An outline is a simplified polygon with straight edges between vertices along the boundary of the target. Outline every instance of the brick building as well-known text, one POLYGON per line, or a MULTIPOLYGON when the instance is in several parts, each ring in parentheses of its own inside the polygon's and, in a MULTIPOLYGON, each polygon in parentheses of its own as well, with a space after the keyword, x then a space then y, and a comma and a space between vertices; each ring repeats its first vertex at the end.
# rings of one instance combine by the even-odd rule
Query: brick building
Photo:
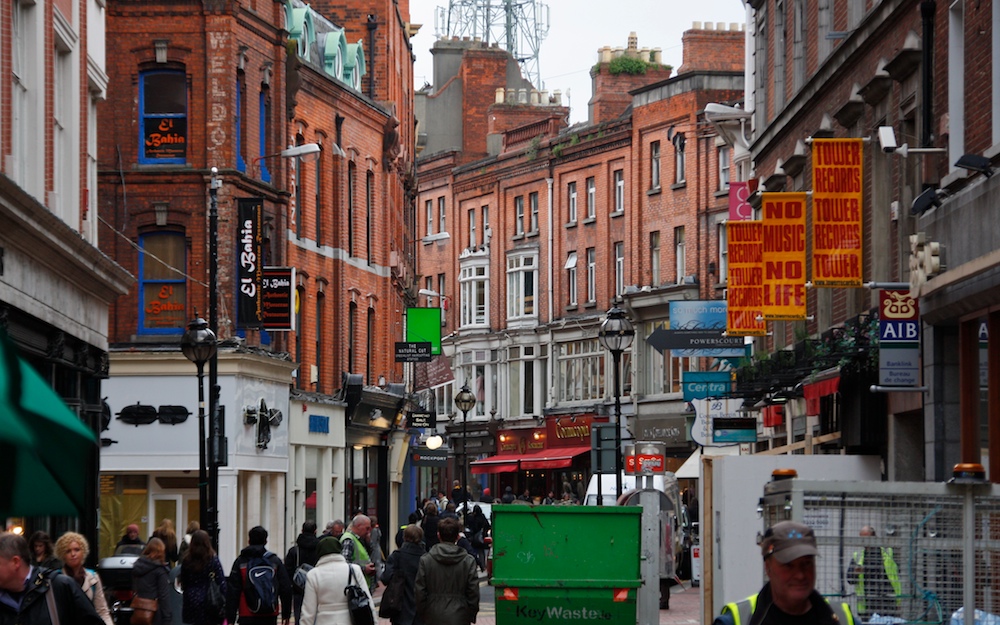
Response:
MULTIPOLYGON (((271 530, 271 544, 283 546, 307 517, 323 523, 358 509, 390 517, 390 488, 375 488, 389 472, 388 432, 404 397, 387 384, 402 382, 402 371, 391 359, 390 343, 399 338, 413 246, 407 234, 413 154, 412 109, 412 75, 407 6, 395 2, 347 3, 251 2, 109 3, 109 100, 100 115, 106 129, 99 146, 101 218, 114 233, 104 250, 137 275, 139 286, 113 304, 112 409, 126 416, 130 405, 179 406, 197 414, 195 367, 181 355, 178 344, 190 318, 205 316, 219 336, 218 373, 222 431, 228 438, 228 464, 219 469, 220 548, 223 559, 234 557, 249 528, 260 523, 271 530), (261 265, 294 269, 279 271, 273 307, 263 321, 237 288, 246 268, 246 233, 260 244, 261 265), (209 239, 213 205, 218 210, 217 319, 210 318, 211 249, 209 239), (369 403, 384 410, 380 421, 367 408, 362 424, 353 422, 369 403), (382 375, 388 391, 373 386, 382 375)), ((198 467, 196 417, 172 427, 158 422, 131 427, 116 419, 111 434, 119 442, 106 450, 103 467, 109 498, 106 523, 111 528, 143 518, 174 518, 180 528, 198 517, 199 490, 191 469, 198 467)))
MULTIPOLYGON (((675 435, 668 442, 679 457, 687 454, 679 372, 696 362, 664 356, 641 340, 667 321, 669 300, 718 297, 707 281, 715 215, 729 206, 719 169, 721 146, 700 113, 708 102, 740 100, 743 92, 743 32, 697 26, 685 35, 685 71, 674 76, 658 62, 658 51, 640 50, 633 38, 625 48, 601 50, 593 74, 592 120, 566 128, 564 111, 553 99, 527 92, 523 100, 510 102, 502 73, 477 77, 498 94, 487 112, 487 127, 499 136, 487 139, 487 156, 470 161, 455 144, 435 154, 426 149, 418 162, 419 270, 426 291, 450 300, 443 315, 447 367, 434 362, 416 382, 439 413, 456 415, 450 401, 460 385, 468 384, 478 398, 467 427, 456 418, 448 425, 456 458, 455 473, 461 475, 466 442, 474 492, 487 485, 542 495, 569 482, 574 491, 589 478, 590 425, 609 421, 614 403, 610 355, 598 344, 597 333, 610 301, 620 300, 637 326, 637 344, 622 358, 625 426, 636 429, 647 416, 674 421, 675 435), (688 54, 689 38, 697 42, 706 58, 688 54)), ((452 76, 435 73, 435 81, 452 76)))
MULTIPOLYGON (((11 2, 0 7, 0 67, 9 78, 0 83, 0 318, 3 329, 23 358, 95 434, 100 432, 109 343, 108 305, 132 285, 132 276, 98 249, 98 229, 96 170, 97 107, 107 95, 108 82, 104 44, 104 4, 96 1, 68 2, 11 2)), ((84 507, 78 516, 65 509, 65 516, 47 517, 40 515, 20 521, 27 536, 39 529, 55 535, 73 529, 96 541, 97 480, 99 448, 79 449, 80 493, 84 507)), ((25 511, 7 507, 7 517, 25 516, 25 511)))

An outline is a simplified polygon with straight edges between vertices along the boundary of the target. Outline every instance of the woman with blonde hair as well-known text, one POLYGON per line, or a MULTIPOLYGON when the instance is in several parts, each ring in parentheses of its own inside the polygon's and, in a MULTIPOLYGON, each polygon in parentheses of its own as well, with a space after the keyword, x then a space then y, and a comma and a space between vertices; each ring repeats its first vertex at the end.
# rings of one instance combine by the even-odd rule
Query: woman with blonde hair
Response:
POLYGON ((172 621, 171 603, 169 592, 169 571, 165 561, 165 545, 161 539, 155 537, 150 539, 138 560, 134 564, 132 571, 133 590, 136 596, 145 599, 157 599, 157 604, 151 625, 169 625, 172 621))
POLYGON ((153 533, 152 537, 158 538, 163 541, 165 548, 165 558, 168 565, 171 566, 178 561, 178 544, 173 523, 170 519, 163 519, 160 524, 153 533))
POLYGON ((83 535, 75 532, 66 532, 56 541, 54 550, 55 554, 63 563, 63 572, 75 580, 93 604, 96 611, 106 625, 114 625, 112 620, 100 578, 95 571, 85 568, 83 564, 89 552, 89 543, 83 535))

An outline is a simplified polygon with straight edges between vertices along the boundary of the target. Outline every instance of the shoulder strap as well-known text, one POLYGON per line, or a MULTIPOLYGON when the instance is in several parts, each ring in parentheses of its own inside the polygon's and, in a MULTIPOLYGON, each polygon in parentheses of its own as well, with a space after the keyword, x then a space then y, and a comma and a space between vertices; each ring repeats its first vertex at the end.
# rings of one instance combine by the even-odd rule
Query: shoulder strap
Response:
POLYGON ((59 615, 54 596, 54 588, 50 582, 48 585, 47 591, 45 592, 47 605, 50 617, 51 625, 60 625, 59 615))

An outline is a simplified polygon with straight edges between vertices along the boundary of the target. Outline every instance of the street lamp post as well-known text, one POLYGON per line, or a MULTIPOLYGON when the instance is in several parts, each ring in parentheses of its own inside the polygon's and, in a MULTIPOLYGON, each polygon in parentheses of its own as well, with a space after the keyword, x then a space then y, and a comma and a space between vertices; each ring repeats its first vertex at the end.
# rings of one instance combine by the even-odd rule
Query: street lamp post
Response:
POLYGON ((204 364, 215 356, 217 348, 216 341, 216 336, 204 319, 198 317, 189 323, 188 328, 181 340, 181 350, 185 357, 197 366, 198 394, 199 444, 199 521, 204 528, 209 521, 208 482, 206 460, 206 443, 204 380, 204 364))
POLYGON ((621 393, 620 364, 622 353, 629 349, 633 341, 635 333, 634 327, 622 309, 618 308, 617 304, 613 304, 600 328, 598 335, 600 343, 612 354, 614 373, 615 414, 616 420, 615 433, 616 499, 621 496, 622 488, 621 424, 621 406, 620 397, 621 393))
MULTIPOLYGON (((213 349, 209 361, 209 408, 211 435, 209 444, 210 456, 208 465, 209 499, 207 525, 202 521, 202 527, 209 533, 214 549, 218 550, 218 469, 220 464, 219 451, 221 444, 223 424, 220 423, 219 406, 218 364, 217 349, 213 349)), ((209 323, 211 328, 218 329, 218 290, 217 286, 218 266, 218 190, 223 183, 218 176, 218 168, 212 166, 209 190, 210 200, 209 219, 209 323)))
POLYGON ((467 428, 468 414, 476 405, 476 398, 465 382, 457 395, 454 397, 454 403, 457 408, 462 411, 463 415, 463 484, 465 502, 463 508, 463 524, 467 525, 467 517, 470 504, 469 500, 470 490, 468 480, 467 428))

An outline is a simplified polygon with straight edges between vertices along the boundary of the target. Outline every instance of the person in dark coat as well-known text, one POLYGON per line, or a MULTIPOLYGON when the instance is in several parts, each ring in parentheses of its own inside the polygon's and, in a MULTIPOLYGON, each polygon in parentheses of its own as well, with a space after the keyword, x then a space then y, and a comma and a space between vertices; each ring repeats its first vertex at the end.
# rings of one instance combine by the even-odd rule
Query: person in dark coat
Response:
POLYGON ((36 531, 31 536, 29 543, 30 550, 33 556, 32 564, 41 568, 61 569, 64 565, 59 558, 55 556, 53 542, 48 534, 43 531, 36 531))
POLYGON ((136 524, 131 524, 126 527, 126 532, 118 542, 116 546, 117 547, 128 545, 143 545, 145 544, 139 536, 139 526, 136 524))
POLYGON ((507 486, 501 498, 501 503, 507 504, 512 503, 516 500, 516 497, 513 493, 511 486, 507 486))
POLYGON ((385 564, 385 568, 380 580, 387 588, 394 576, 400 576, 404 579, 402 607, 399 616, 391 620, 392 625, 423 625, 422 621, 416 616, 415 594, 414 585, 419 565, 420 559, 426 552, 423 546, 424 533, 421 527, 411 523, 403 530, 403 543, 401 547, 389 555, 385 564))
POLYGON ((452 519, 442 519, 438 525, 439 543, 420 559, 414 585, 417 616, 424 622, 439 625, 468 625, 475 622, 479 609, 479 582, 475 558, 455 543, 459 537, 459 522, 452 519))
POLYGON ((485 515, 479 505, 475 505, 473 508, 468 520, 468 537, 472 546, 475 550, 473 555, 476 557, 480 570, 485 570, 486 564, 486 552, 488 547, 486 543, 486 539, 491 528, 490 522, 485 515))
POLYGON ((244 548, 234 562, 231 572, 227 580, 226 613, 228 623, 232 625, 237 622, 238 615, 240 625, 276 625, 277 615, 253 614, 245 603, 243 590, 244 582, 241 567, 253 559, 266 556, 267 561, 276 568, 277 592, 279 598, 282 625, 289 625, 292 609, 292 584, 285 568, 279 556, 265 550, 268 534, 264 527, 256 526, 248 532, 248 546, 244 548))
POLYGON ((482 494, 480 501, 484 503, 494 503, 494 499, 491 493, 491 488, 487 487, 483 489, 482 494))
MULTIPOLYGON (((314 567, 319 559, 318 550, 319 538, 316 534, 318 528, 315 521, 305 521, 302 525, 302 530, 295 543, 286 554, 285 565, 289 578, 293 580, 296 569, 301 565, 306 564, 314 567)), ((297 624, 300 619, 304 591, 293 584, 292 590, 293 594, 293 610, 297 624)))
POLYGON ((45 569, 33 565, 28 543, 23 536, 11 533, 0 533, 0 625, 52 625, 47 604, 46 593, 53 592, 60 625, 105 625, 96 611, 92 603, 73 579, 54 569, 45 569))
POLYGON ((206 531, 198 529, 193 533, 180 564, 180 577, 183 594, 182 621, 188 625, 217 625, 222 622, 222 614, 212 613, 207 604, 210 584, 216 584, 224 598, 226 594, 226 583, 225 574, 220 561, 211 545, 210 537, 206 531))
POLYGON ((138 597, 149 599, 156 599, 158 603, 153 619, 152 625, 171 625, 172 615, 169 591, 169 570, 165 561, 165 544, 158 538, 151 538, 144 549, 141 556, 136 560, 132 570, 133 590, 138 597))
POLYGON ((429 551, 438 541, 438 528, 439 516, 437 507, 435 503, 429 501, 424 510, 424 517, 420 524, 424 534, 424 542, 425 548, 429 551))

